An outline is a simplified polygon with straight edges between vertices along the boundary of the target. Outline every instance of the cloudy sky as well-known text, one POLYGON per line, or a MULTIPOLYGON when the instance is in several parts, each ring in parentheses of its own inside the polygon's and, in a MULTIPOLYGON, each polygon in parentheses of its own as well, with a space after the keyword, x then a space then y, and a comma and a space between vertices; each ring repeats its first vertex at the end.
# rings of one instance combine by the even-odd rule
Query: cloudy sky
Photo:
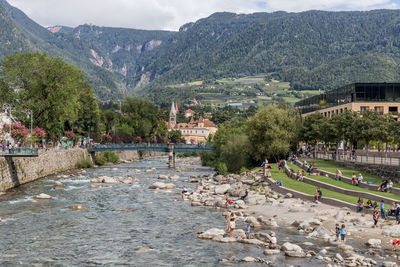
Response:
POLYGON ((295 12, 313 9, 324 10, 366 10, 387 8, 394 9, 400 8, 400 0, 8 0, 10 4, 22 10, 30 17, 43 26, 61 25, 72 26, 89 23, 101 26, 126 27, 141 29, 151 29, 178 30, 180 26, 188 22, 194 21, 219 11, 227 11, 239 13, 268 12, 280 10, 295 12))

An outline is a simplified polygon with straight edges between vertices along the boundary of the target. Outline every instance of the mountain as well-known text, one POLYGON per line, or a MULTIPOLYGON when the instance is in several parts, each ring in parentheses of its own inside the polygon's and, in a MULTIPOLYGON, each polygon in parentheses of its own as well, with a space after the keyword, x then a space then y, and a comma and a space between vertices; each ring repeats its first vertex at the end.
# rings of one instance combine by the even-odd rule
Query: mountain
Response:
POLYGON ((38 24, 25 15, 22 11, 9 5, 5 0, 0 0, 0 59, 4 59, 6 55, 12 54, 16 51, 22 52, 37 51, 44 51, 50 54, 61 57, 67 62, 76 66, 84 71, 89 81, 94 87, 96 93, 100 100, 114 99, 118 99, 127 93, 127 89, 120 79, 110 72, 105 69, 95 65, 90 60, 95 60, 94 54, 99 58, 103 56, 96 52, 97 48, 92 44, 86 41, 77 39, 71 35, 62 33, 54 34, 38 24))
POLYGON ((16 51, 44 51, 60 57, 83 70, 94 87, 100 100, 118 99, 127 94, 139 93, 145 96, 151 88, 191 81, 262 74, 272 78, 290 82, 293 89, 331 89, 348 83, 362 81, 366 82, 379 81, 391 82, 400 80, 400 10, 377 10, 362 12, 338 12, 310 11, 297 13, 277 12, 269 13, 239 14, 223 12, 183 25, 178 32, 141 30, 83 25, 74 28, 62 26, 56 26, 45 29, 30 19, 21 11, 11 6, 4 0, 0 0, 0 59, 16 51))
POLYGON ((182 26, 175 40, 170 40, 143 62, 143 73, 150 73, 161 84, 212 78, 269 73, 291 82, 301 89, 334 88, 343 84, 361 79, 372 81, 383 78, 373 74, 379 68, 391 73, 396 70, 396 75, 388 77, 399 80, 398 67, 392 69, 393 64, 397 67, 400 57, 400 10, 375 10, 366 12, 335 12, 313 11, 294 13, 279 12, 271 13, 259 13, 247 15, 239 15, 231 13, 217 13, 207 18, 182 26), (345 67, 338 70, 329 80, 321 70, 327 71, 344 63, 345 67), (297 74, 297 80, 286 74, 297 74), (394 60, 389 64, 385 64, 389 58, 394 60), (357 73, 361 76, 353 76, 349 73, 357 73), (365 63, 360 70, 360 62, 365 63), (375 61, 370 59, 373 53, 375 61))

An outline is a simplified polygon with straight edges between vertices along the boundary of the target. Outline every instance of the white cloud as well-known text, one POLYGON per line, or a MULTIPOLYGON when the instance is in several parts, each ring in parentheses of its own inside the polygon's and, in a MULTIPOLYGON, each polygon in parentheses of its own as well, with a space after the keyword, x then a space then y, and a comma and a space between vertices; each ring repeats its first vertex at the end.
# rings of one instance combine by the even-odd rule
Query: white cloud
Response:
POLYGON ((366 10, 378 8, 399 8, 400 4, 398 0, 280 0, 160 0, 40 0, 8 0, 11 4, 21 9, 30 17, 44 26, 59 25, 76 26, 80 24, 89 23, 102 26, 125 27, 143 29, 163 29, 176 30, 183 24, 206 17, 215 12, 224 11, 243 13, 283 10, 288 11, 302 11, 311 9, 332 10, 366 10))

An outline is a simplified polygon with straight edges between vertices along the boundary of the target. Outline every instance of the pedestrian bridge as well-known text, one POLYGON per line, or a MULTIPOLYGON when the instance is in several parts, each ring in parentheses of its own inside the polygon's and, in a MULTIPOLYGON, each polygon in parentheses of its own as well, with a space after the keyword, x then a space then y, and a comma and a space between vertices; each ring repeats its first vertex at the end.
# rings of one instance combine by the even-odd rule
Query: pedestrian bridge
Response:
POLYGON ((91 146, 90 151, 93 153, 97 152, 110 151, 124 151, 128 150, 145 151, 151 151, 164 152, 169 153, 169 168, 175 168, 175 154, 183 152, 211 152, 212 150, 210 146, 205 145, 201 144, 197 145, 185 144, 152 144, 140 143, 138 144, 96 144, 91 146))
POLYGON ((9 149, 7 148, 3 150, 0 149, 0 157, 38 157, 39 153, 37 148, 13 148, 9 149))

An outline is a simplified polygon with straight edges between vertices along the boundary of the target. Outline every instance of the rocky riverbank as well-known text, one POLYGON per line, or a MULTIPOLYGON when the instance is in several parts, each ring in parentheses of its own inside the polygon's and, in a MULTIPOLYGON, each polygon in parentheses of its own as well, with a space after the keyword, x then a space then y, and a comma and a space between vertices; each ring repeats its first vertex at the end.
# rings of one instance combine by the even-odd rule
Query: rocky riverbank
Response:
POLYGON ((216 176, 210 175, 201 179, 193 192, 183 194, 183 199, 191 201, 192 206, 201 206, 214 207, 222 211, 222 215, 226 215, 228 211, 233 213, 243 224, 252 224, 254 228, 251 236, 248 240, 243 229, 236 229, 233 238, 229 237, 224 229, 213 228, 198 234, 199 238, 225 243, 239 242, 260 247, 264 252, 265 258, 249 256, 241 259, 221 259, 221 261, 240 261, 273 264, 273 255, 282 254, 288 257, 303 258, 314 258, 326 266, 397 266, 396 262, 399 254, 392 252, 390 240, 394 237, 400 237, 400 226, 394 224, 390 221, 380 220, 378 228, 374 229, 372 215, 356 212, 347 208, 339 208, 293 198, 291 194, 281 195, 271 190, 268 184, 264 182, 260 171, 250 171, 240 175, 216 176), (295 229, 305 242, 295 244, 287 240, 279 240, 279 231, 283 228, 295 229), (346 224, 347 234, 345 245, 337 244, 335 234, 335 223, 346 224), (269 249, 268 245, 271 232, 277 232, 280 249, 269 249), (323 246, 318 250, 308 249, 316 242, 322 242, 323 246), (227 199, 233 202, 230 206, 226 206, 227 199), (250 189, 248 195, 244 198, 246 188, 250 189))

